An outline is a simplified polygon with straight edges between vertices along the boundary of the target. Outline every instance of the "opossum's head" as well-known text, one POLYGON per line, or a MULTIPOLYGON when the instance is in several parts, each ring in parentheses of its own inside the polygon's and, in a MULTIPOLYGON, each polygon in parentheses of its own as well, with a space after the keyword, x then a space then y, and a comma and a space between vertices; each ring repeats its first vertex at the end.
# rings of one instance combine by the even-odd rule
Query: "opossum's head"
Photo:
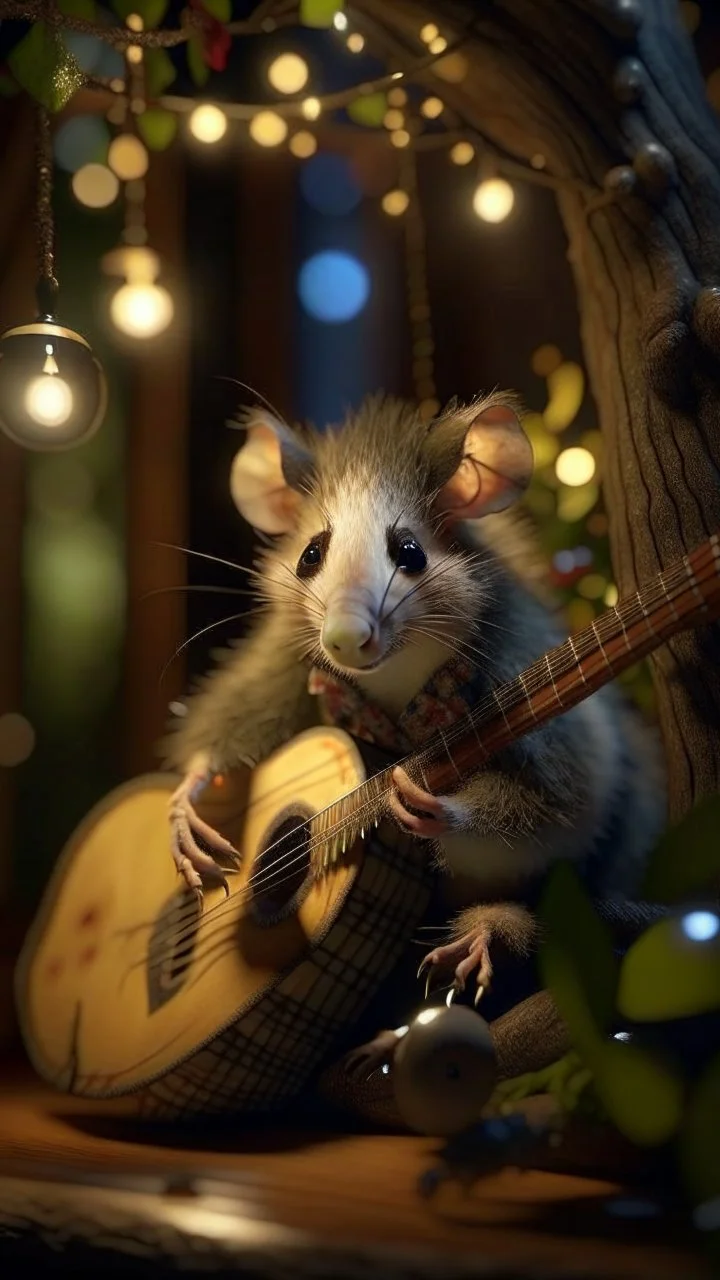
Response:
POLYGON ((287 611, 289 630, 312 660, 351 676, 378 667, 407 644, 420 645, 466 634, 492 591, 491 576, 456 538, 458 524, 503 509, 522 493, 532 474, 532 452, 512 397, 498 394, 464 407, 454 403, 429 424, 407 403, 381 396, 368 401, 339 427, 324 432, 290 427, 262 409, 252 409, 240 422, 248 434, 233 464, 232 491, 239 510, 255 528, 277 539, 262 560, 263 593, 287 611))

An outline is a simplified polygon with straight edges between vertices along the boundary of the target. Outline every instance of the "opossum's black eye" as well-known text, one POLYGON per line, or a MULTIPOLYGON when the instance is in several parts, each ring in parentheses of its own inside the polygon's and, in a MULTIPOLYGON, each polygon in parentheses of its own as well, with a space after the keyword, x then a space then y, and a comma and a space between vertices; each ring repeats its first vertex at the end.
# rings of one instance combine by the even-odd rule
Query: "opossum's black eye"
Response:
POLYGON ((296 568, 296 573, 299 578, 307 578, 313 576, 320 568, 324 560, 329 540, 329 532, 323 532, 312 539, 301 555, 296 568))
POLYGON ((390 557, 401 572, 411 575, 422 573, 427 566, 427 558, 423 549, 415 539, 407 533, 393 531, 388 540, 388 546, 390 557))

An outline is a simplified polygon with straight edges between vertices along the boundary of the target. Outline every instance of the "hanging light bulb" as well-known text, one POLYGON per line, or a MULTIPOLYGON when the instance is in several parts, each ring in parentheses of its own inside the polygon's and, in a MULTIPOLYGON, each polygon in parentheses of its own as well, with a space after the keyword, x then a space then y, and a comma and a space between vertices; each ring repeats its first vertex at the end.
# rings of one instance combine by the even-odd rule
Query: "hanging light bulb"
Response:
POLYGON ((268 110, 264 110, 257 113, 251 120, 249 124, 249 134, 258 145, 269 147, 280 145, 285 139, 289 130, 286 121, 275 112, 268 110))
POLYGON ((107 255, 103 261, 104 270, 110 274, 117 274, 125 277, 125 281, 112 296, 110 303, 110 314, 112 322, 119 331, 131 338, 140 340, 156 337, 168 327, 174 315, 174 305, 172 297, 168 290, 156 282, 161 267, 156 253, 145 246, 131 246, 127 245, 107 255))
POLYGON ((420 32, 420 37, 423 42, 429 45, 431 42, 439 36, 439 31, 437 26, 431 22, 423 26, 420 32))
POLYGON ((301 110, 305 119, 310 120, 315 120, 320 116, 322 108, 320 100, 316 97, 309 97, 302 102, 301 110))
POLYGON ((218 141, 225 135, 228 125, 227 117, 221 109, 212 104, 201 104, 194 109, 190 115, 188 124, 191 133, 198 141, 208 144, 212 144, 218 141))
POLYGON ((512 210, 514 203, 514 195, 513 188, 504 179, 492 178, 480 183, 473 196, 473 207, 477 216, 488 222, 498 223, 504 220, 512 210))
POLYGON ((450 159, 455 165, 463 166, 471 162, 474 157, 475 153, 474 147, 468 141, 459 141, 450 149, 450 159))
POLYGON ((409 205, 409 194, 405 191, 401 189, 395 189, 386 193, 383 197, 381 202, 384 212, 392 216, 398 216, 403 214, 407 209, 409 205))
POLYGON ((299 158, 305 159, 313 155, 317 149, 317 141, 313 134, 308 131, 302 130, 294 134, 291 138, 289 144, 289 148, 292 154, 299 158))
POLYGON ((444 104, 441 99, 435 96, 431 96, 424 100, 420 109, 422 114, 428 119, 435 119, 439 117, 444 110, 444 104))
POLYGON ((10 329, 0 337, 0 429, 17 444, 35 451, 58 451, 73 447, 89 439, 102 422, 107 404, 107 388, 102 368, 85 339, 79 334, 59 324, 48 306, 35 322, 10 329))
POLYGON ((108 153, 108 166, 121 181, 131 181, 144 177, 149 167, 149 159, 147 151, 141 140, 133 134, 125 133, 116 137, 110 145, 108 153))

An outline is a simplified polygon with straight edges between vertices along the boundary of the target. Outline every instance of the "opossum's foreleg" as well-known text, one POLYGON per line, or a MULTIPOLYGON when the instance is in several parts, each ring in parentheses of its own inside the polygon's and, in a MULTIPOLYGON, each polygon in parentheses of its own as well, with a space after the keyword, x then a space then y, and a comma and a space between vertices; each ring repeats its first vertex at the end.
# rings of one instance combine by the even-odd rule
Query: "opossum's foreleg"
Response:
POLYGON ((536 944, 538 931, 536 920, 528 910, 518 904, 506 902, 474 906, 460 913, 451 927, 452 941, 431 951, 422 962, 418 974, 426 973, 428 991, 434 974, 452 974, 454 987, 458 992, 462 991, 474 973, 477 986, 476 1005, 484 992, 490 988, 493 972, 490 950, 493 943, 499 943, 508 952, 520 959, 528 957, 536 944))

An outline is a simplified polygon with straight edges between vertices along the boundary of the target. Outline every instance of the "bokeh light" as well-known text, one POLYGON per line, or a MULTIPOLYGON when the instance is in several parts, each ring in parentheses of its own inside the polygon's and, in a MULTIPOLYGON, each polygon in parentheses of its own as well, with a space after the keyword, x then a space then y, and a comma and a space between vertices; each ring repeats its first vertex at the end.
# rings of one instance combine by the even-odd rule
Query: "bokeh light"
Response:
POLYGON ((686 936, 693 941, 710 941, 720 933, 720 918, 714 911, 704 910, 695 910, 683 916, 681 920, 681 927, 686 936))
POLYGON ((332 216, 344 216, 357 207, 362 197, 362 192, 349 162, 344 156, 330 152, 322 152, 311 159, 300 171, 300 186, 304 201, 318 212, 332 216))
POLYGON ((352 33, 348 38, 346 43, 347 49, 351 52, 356 54, 362 52, 365 46, 365 38, 359 33, 352 33))
POLYGON ((444 110, 444 104, 440 98, 432 96, 424 100, 420 109, 422 114, 428 119, 436 119, 441 115, 444 110))
POLYGON ((434 63, 432 70, 435 75, 447 83, 456 84, 460 83, 466 78, 469 68, 469 64, 466 56, 459 52, 454 52, 434 63))
POLYGON ((392 145, 397 148, 404 148, 408 146, 411 140, 410 133, 404 129, 398 129, 390 133, 389 138, 392 145))
POLYGON ((164 287, 152 282, 134 283, 123 284, 112 297, 110 303, 110 315, 113 323, 118 330, 132 338, 139 339, 155 337, 168 327, 173 317, 174 307, 171 295, 164 287))
POLYGON ((131 181, 143 178, 149 168, 149 159, 147 151, 141 140, 132 134, 122 134, 113 139, 108 152, 108 165, 121 181, 131 181))
POLYGON ((19 713, 10 712, 0 716, 0 767, 9 768, 15 767, 21 764, 29 758, 35 746, 35 732, 29 721, 19 713))
POLYGON ((572 447, 562 451, 558 457, 555 466, 555 470, 558 480, 563 484, 573 487, 585 485, 592 479, 595 473, 595 461, 592 455, 588 450, 578 447, 572 447))
POLYGON ((533 373, 540 377, 547 378, 562 362, 562 354, 559 348, 552 344, 542 344, 533 353, 531 360, 531 366, 533 373))
POLYGON ((256 114, 249 123, 249 132, 252 139, 259 145, 266 147, 278 146, 286 139, 288 128, 286 121, 274 111, 264 110, 256 114))
POLYGON ((475 156, 475 149, 468 141, 458 141, 450 150, 449 155, 452 162, 457 165, 462 166, 469 164, 475 156))
POLYGON ((190 115, 188 124, 191 133, 197 140, 206 144, 212 144, 217 142, 225 135, 228 125, 227 117, 221 109, 212 104, 201 104, 195 108, 190 115))
POLYGON ((473 196, 473 208, 478 217, 488 222, 498 223, 506 219, 514 206, 514 192, 510 184, 503 179, 489 179, 480 183, 473 196))
POLYGON ((447 47, 447 41, 443 36, 438 36, 430 42, 428 47, 431 54, 438 55, 442 53, 447 47))
POLYGON ((336 250, 327 250, 316 254, 305 262, 299 274, 298 287, 302 304, 306 312, 317 320, 331 324, 347 322, 359 314, 367 302, 370 292, 370 282, 367 270, 362 263, 350 254, 336 250))
POLYGON ((317 140, 313 134, 305 130, 301 130, 292 136, 289 143, 289 149, 295 157, 306 159, 313 155, 317 149, 317 140))
POLYGON ((309 75, 308 65, 299 55, 292 53, 284 53, 276 58, 270 65, 268 69, 268 79, 271 85, 277 92, 291 95, 299 92, 306 86, 309 75))
POLYGON ((110 137, 106 122, 101 116, 84 114, 75 116, 60 125, 53 139, 53 151, 55 160, 58 167, 72 174, 88 164, 104 162, 107 156, 110 137))
POLYGON ((73 193, 78 202, 88 208, 98 209, 105 208, 112 204, 119 194, 119 181, 116 175, 104 164, 92 163, 85 165, 73 174, 71 184, 73 193))
POLYGON ((585 393, 585 380, 583 368, 577 363, 566 361, 550 371, 547 375, 549 398, 543 415, 546 427, 551 431, 560 432, 564 430, 575 420, 583 401, 585 393))
POLYGON ((409 205, 409 196, 406 191, 399 189, 395 189, 385 194, 382 200, 382 207, 385 212, 392 216, 398 216, 404 213, 407 209, 409 205))
POLYGON ((322 105, 319 99, 311 96, 304 100, 301 107, 302 114, 306 120, 316 120, 321 115, 322 105))
POLYGON ((434 23, 427 23, 420 29, 420 38, 424 43, 429 44, 439 36, 439 29, 434 23))
POLYGON ((99 72, 106 46, 105 42, 94 36, 65 30, 63 34, 63 41, 67 49, 75 58, 83 71, 87 73, 99 72))

